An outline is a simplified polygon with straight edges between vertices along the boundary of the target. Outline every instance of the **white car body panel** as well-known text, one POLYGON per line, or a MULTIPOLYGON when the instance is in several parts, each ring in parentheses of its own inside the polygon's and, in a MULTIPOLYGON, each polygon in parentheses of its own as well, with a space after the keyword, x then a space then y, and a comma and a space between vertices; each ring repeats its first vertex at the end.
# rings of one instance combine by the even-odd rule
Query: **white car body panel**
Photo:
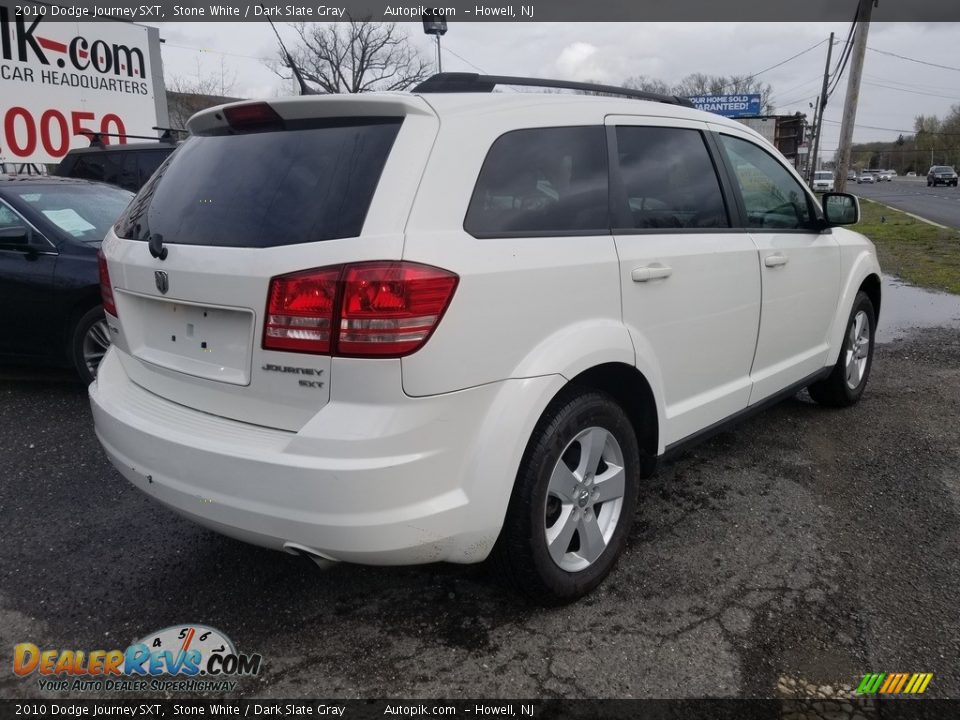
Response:
MULTIPOLYGON (((658 420, 657 455, 835 363, 853 299, 866 278, 880 275, 873 246, 859 234, 838 228, 819 233, 730 232, 609 234, 477 239, 462 228, 477 176, 493 140, 508 131, 525 128, 635 123, 725 132, 758 143, 784 161, 759 135, 730 120, 675 105, 609 98, 520 93, 499 95, 381 94, 269 100, 270 105, 286 118, 405 116, 359 237, 258 249, 170 245, 166 261, 154 260, 144 242, 109 236, 103 244, 120 318, 108 317, 115 341, 90 392, 97 433, 114 465, 133 485, 193 520, 234 537, 276 549, 303 549, 332 560, 381 564, 482 561, 499 535, 518 468, 535 427, 552 398, 580 374, 606 364, 636 369, 649 386, 658 420), (267 291, 271 277, 305 269, 368 260, 405 260, 456 272, 460 282, 437 329, 422 348, 400 359, 361 359, 264 350, 261 346, 267 291), (208 329, 218 344, 216 358, 174 347, 166 313, 184 312, 197 325, 193 306, 222 309, 227 327, 208 329), (670 278, 633 283, 633 270, 650 265, 670 266, 670 278), (314 370, 324 385, 305 389, 298 374, 263 369, 267 366, 314 370), (775 252, 789 255, 788 265, 769 269, 763 260, 775 252), (157 269, 170 276, 166 294, 156 284, 157 269)), ((192 118, 194 133, 224 125, 220 107, 192 118)))

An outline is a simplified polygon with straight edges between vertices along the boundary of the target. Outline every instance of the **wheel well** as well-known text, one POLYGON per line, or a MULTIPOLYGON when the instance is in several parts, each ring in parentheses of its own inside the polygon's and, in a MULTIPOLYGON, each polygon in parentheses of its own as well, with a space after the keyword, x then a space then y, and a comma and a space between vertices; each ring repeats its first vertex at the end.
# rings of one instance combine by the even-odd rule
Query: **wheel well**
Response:
POLYGON ((879 318, 881 303, 881 283, 879 277, 874 274, 870 274, 861 284, 860 289, 866 293, 870 299, 873 305, 876 318, 879 318))
POLYGON ((641 469, 644 476, 652 473, 657 455, 659 438, 658 417, 654 396, 649 384, 643 374, 634 367, 620 363, 609 363, 595 367, 583 372, 572 379, 570 384, 602 391, 613 397, 621 406, 627 414, 636 430, 641 453, 641 469))
POLYGON ((67 357, 71 357, 71 345, 74 327, 79 319, 89 310, 101 304, 101 297, 99 293, 99 286, 85 289, 81 295, 76 299, 66 317, 66 323, 63 329, 63 347, 66 349, 67 357))

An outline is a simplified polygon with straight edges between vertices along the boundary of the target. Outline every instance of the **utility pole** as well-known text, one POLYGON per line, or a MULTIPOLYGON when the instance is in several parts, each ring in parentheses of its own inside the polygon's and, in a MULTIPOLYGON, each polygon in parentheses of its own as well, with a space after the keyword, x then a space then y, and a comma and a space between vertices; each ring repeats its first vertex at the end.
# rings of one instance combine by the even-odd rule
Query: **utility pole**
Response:
POLYGON ((818 158, 820 142, 822 131, 823 117, 827 101, 827 95, 830 67, 835 34, 831 32, 829 40, 823 83, 817 111, 815 111, 814 137, 808 181, 812 185, 814 175, 818 167, 818 158))
POLYGON ((839 145, 839 158, 835 174, 835 187, 838 192, 844 192, 846 183, 852 148, 852 142, 864 62, 871 15, 876 0, 859 0, 856 28, 850 60, 850 69, 844 106, 839 145))

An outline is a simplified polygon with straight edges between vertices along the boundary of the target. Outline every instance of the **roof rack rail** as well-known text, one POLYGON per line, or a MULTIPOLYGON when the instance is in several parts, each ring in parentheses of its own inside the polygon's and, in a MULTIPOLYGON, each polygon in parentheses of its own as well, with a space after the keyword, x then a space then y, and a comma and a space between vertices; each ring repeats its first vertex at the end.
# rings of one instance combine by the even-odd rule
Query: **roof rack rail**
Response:
POLYGON ((667 95, 609 85, 561 80, 510 76, 481 75, 476 73, 447 72, 435 74, 412 89, 413 93, 491 93, 497 85, 506 85, 566 89, 603 93, 690 107, 695 107, 688 99, 677 96, 667 95))

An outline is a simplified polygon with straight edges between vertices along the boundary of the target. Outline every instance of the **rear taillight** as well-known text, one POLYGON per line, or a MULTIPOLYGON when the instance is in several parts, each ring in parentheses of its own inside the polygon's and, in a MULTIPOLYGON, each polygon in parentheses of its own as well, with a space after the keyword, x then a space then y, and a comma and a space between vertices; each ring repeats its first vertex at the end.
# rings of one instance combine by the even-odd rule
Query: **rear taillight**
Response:
POLYGON ((437 326, 453 295, 459 278, 454 273, 434 267, 399 261, 376 261, 316 269, 272 278, 270 285, 263 339, 264 349, 363 357, 398 357, 410 354, 422 346, 437 326))
POLYGON ((342 276, 343 292, 339 322, 337 353, 341 355, 401 356, 413 352, 423 344, 437 325, 451 298, 458 280, 457 276, 447 271, 432 267, 402 262, 374 262, 347 266, 342 276))
POLYGON ((263 347, 269 349, 316 353, 326 353, 330 352, 334 309, 341 267, 305 271, 273 278, 270 285, 264 329, 263 347))
POLYGON ((110 279, 107 262, 102 250, 98 250, 97 257, 98 262, 99 280, 102 303, 104 311, 118 318, 112 286, 110 279))

